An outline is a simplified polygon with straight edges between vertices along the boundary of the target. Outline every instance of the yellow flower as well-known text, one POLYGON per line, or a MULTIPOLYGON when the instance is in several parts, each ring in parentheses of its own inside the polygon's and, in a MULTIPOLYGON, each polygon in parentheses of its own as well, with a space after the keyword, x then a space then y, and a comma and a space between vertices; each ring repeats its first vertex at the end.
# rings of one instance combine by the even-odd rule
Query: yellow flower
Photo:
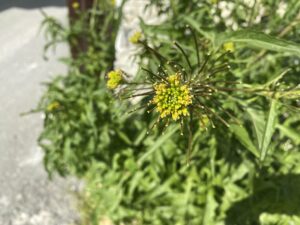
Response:
POLYGON ((55 110, 59 108, 60 104, 56 101, 53 102, 47 106, 47 111, 49 111, 50 112, 55 110))
POLYGON ((136 44, 140 41, 142 37, 142 33, 138 31, 136 31, 129 39, 129 40, 131 43, 136 44))
POLYGON ((175 121, 179 119, 183 116, 189 116, 188 107, 192 102, 192 96, 187 85, 181 84, 180 79, 180 74, 175 74, 167 77, 168 83, 163 82, 154 85, 155 94, 154 98, 149 103, 155 104, 159 113, 161 118, 169 116, 175 121))
POLYGON ((110 71, 107 76, 108 76, 107 87, 111 89, 114 89, 118 87, 122 80, 122 71, 118 69, 119 70, 110 71))
POLYGON ((234 44, 233 42, 227 42, 223 44, 223 47, 225 51, 234 52, 235 49, 234 44))
POLYGON ((79 9, 80 5, 77 1, 76 1, 72 3, 72 8, 76 10, 77 9, 79 9))

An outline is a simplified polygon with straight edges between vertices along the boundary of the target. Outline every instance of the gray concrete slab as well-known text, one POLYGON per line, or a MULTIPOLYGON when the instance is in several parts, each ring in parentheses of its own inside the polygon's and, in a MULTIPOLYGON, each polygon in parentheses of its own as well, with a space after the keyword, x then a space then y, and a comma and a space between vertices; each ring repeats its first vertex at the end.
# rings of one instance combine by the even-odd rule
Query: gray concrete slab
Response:
MULTIPOLYGON (((75 201, 71 193, 73 188, 77 188, 77 182, 56 177, 53 181, 49 181, 42 164, 43 152, 38 148, 36 140, 42 128, 42 114, 37 114, 21 117, 20 114, 35 107, 44 90, 41 82, 49 80, 54 75, 66 72, 66 67, 58 62, 56 57, 68 55, 67 46, 58 47, 56 56, 51 56, 47 62, 42 59, 44 40, 43 35, 38 35, 38 31, 42 17, 38 9, 34 7, 21 8, 7 7, 4 11, 0 12, 0 128, 0 225, 68 225, 74 223, 77 217, 75 206, 75 201)), ((62 7, 45 7, 44 10, 48 13, 62 19, 66 19, 66 9, 62 7)))
POLYGON ((6 10, 12 7, 16 7, 30 9, 44 7, 50 6, 63 7, 65 4, 66 0, 1 0, 0 5, 0 11, 6 10))

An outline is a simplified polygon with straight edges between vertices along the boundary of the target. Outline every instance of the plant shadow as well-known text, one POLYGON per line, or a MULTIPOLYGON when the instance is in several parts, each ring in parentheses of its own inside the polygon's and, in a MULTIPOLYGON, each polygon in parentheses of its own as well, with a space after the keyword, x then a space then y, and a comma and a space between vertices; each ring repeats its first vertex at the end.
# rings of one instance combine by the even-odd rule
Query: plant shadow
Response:
POLYGON ((249 197, 240 201, 235 203, 226 213, 226 225, 259 225, 259 216, 263 213, 275 214, 296 215, 300 215, 300 174, 285 174, 287 175, 273 176, 264 176, 259 178, 254 181, 253 194, 249 197))

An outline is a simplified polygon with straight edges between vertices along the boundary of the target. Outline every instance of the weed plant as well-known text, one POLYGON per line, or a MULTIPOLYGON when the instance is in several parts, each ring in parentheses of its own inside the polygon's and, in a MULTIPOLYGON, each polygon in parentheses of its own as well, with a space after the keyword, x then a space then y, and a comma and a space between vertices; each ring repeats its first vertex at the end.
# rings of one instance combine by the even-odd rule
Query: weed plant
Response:
POLYGON ((56 78, 48 84, 47 90, 37 109, 45 113, 44 129, 38 141, 45 151, 45 166, 49 174, 56 172, 62 175, 76 175, 86 180, 86 186, 80 197, 80 207, 82 214, 82 224, 100 225, 109 222, 114 224, 185 225, 243 225, 300 224, 300 151, 299 88, 300 66, 299 62, 300 46, 299 40, 300 4, 298 0, 266 0, 244 1, 192 0, 188 1, 176 0, 164 1, 150 0, 149 6, 157 6, 159 14, 166 14, 166 20, 159 25, 150 25, 141 20, 140 31, 130 38, 131 44, 136 46, 136 58, 140 67, 136 74, 129 74, 121 68, 113 68, 114 43, 123 8, 113 6, 110 1, 96 1, 94 8, 87 12, 80 12, 78 20, 69 27, 65 27, 55 19, 47 16, 44 23, 50 41, 46 48, 59 42, 66 42, 75 48, 79 37, 84 37, 87 49, 80 49, 78 57, 63 60, 69 65, 68 74, 56 78))

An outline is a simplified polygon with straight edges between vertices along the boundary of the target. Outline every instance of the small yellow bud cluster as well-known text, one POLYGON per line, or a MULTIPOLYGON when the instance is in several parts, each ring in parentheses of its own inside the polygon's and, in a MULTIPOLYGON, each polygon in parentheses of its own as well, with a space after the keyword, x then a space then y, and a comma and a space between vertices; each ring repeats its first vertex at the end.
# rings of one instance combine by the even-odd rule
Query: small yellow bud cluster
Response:
POLYGON ((235 49, 234 44, 233 42, 227 42, 223 44, 223 46, 224 50, 230 52, 234 52, 235 49))
POLYGON ((47 111, 49 111, 50 112, 55 110, 59 108, 60 106, 60 104, 56 101, 55 101, 51 103, 47 106, 47 111))
POLYGON ((180 74, 175 74, 167 77, 168 84, 163 82, 154 85, 155 95, 153 99, 152 99, 150 103, 155 104, 159 113, 161 118, 168 117, 166 116, 171 116, 173 120, 177 120, 183 116, 187 116, 189 115, 187 107, 192 103, 192 96, 187 85, 181 84, 180 79, 180 74))
POLYGON ((78 1, 74 1, 72 4, 72 8, 75 10, 79 9, 80 5, 78 1))
POLYGON ((136 31, 129 39, 129 40, 132 44, 136 44, 140 41, 142 37, 142 33, 138 31, 136 31))
POLYGON ((107 76, 108 76, 107 87, 111 89, 113 89, 117 88, 120 84, 122 80, 122 71, 118 69, 119 70, 114 70, 109 72, 107 76))

